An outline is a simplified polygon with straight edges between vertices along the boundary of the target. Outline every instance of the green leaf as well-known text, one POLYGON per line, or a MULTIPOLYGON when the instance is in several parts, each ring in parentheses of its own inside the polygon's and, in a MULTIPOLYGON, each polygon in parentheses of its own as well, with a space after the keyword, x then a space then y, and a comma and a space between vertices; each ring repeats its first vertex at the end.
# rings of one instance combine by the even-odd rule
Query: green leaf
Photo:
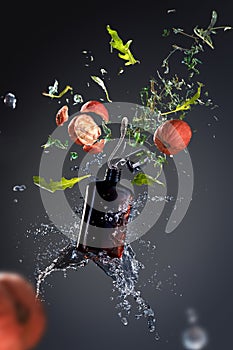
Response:
POLYGON ((208 29, 213 28, 217 21, 217 17, 218 17, 217 13, 214 9, 212 12, 212 14, 210 24, 209 23, 208 29))
POLYGON ((110 42, 111 48, 113 48, 119 51, 118 56, 122 59, 128 62, 125 63, 126 66, 130 65, 134 65, 136 63, 140 63, 140 61, 136 60, 132 54, 129 48, 132 42, 132 40, 128 40, 126 44, 124 44, 122 40, 119 36, 116 30, 111 29, 109 25, 106 26, 107 30, 111 37, 111 41, 110 42))
POLYGON ((163 182, 159 181, 157 178, 153 178, 153 177, 144 173, 138 173, 138 175, 137 173, 131 182, 133 182, 131 183, 139 186, 143 185, 154 186, 156 183, 160 185, 165 186, 163 182))
POLYGON ((66 177, 62 177, 60 181, 53 181, 51 178, 49 184, 43 177, 37 176, 33 176, 33 183, 41 188, 53 193, 58 190, 64 190, 68 188, 72 188, 75 184, 82 180, 91 176, 91 175, 88 174, 81 177, 76 177, 69 179, 64 178, 66 177))
POLYGON ((52 146, 56 146, 58 148, 63 149, 67 149, 68 147, 68 141, 67 141, 64 143, 63 143, 59 140, 58 139, 54 139, 49 135, 47 142, 43 145, 40 147, 44 147, 42 148, 46 149, 52 146))
POLYGON ((104 90, 106 97, 108 101, 108 102, 112 102, 112 100, 110 100, 108 92, 103 80, 97 76, 91 76, 91 77, 93 80, 95 82, 104 90))

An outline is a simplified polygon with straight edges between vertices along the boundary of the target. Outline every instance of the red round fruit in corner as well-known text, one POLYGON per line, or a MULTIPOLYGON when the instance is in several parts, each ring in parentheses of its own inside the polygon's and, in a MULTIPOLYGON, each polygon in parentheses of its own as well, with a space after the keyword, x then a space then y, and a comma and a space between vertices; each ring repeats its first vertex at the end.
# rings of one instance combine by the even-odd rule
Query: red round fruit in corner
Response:
POLYGON ((97 114, 101 116, 105 121, 109 121, 109 114, 107 109, 104 105, 104 104, 98 101, 91 100, 93 101, 89 101, 82 105, 80 112, 86 113, 88 112, 92 112, 97 114))
POLYGON ((2 272, 0 275, 0 350, 26 350, 33 349, 39 342, 45 332, 46 324, 46 317, 44 308, 42 303, 38 298, 37 300, 33 285, 22 276, 16 273, 8 272, 2 272))
POLYGON ((188 123, 182 120, 176 119, 171 119, 173 120, 168 120, 159 126, 155 131, 153 139, 154 143, 159 150, 165 154, 170 155, 174 155, 186 148, 190 141, 192 136, 192 132, 191 128, 188 123))

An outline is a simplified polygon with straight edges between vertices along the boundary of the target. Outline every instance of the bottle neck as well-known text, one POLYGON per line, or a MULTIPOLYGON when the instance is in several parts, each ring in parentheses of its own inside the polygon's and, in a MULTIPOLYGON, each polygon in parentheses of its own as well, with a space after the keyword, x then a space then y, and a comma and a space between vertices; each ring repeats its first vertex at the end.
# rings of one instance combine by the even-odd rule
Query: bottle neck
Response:
POLYGON ((104 181, 111 182, 109 183, 115 184, 119 182, 121 177, 121 170, 116 168, 107 168, 104 179, 104 181))

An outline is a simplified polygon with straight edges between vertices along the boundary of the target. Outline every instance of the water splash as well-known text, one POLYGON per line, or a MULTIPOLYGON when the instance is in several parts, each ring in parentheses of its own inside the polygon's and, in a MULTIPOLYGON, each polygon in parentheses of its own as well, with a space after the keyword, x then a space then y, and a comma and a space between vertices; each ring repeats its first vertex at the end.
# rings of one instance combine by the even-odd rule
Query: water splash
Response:
POLYGON ((56 259, 43 270, 39 272, 37 279, 36 293, 37 297, 40 295, 41 285, 50 274, 56 271, 61 271, 65 272, 69 269, 73 269, 76 270, 87 265, 90 260, 104 271, 106 275, 112 278, 113 286, 113 290, 118 293, 117 298, 118 301, 116 307, 119 311, 118 314, 123 324, 127 326, 132 307, 130 301, 131 296, 134 300, 139 313, 134 316, 138 319, 143 316, 146 319, 149 332, 154 332, 156 328, 155 323, 155 315, 153 310, 147 302, 141 295, 141 291, 136 289, 136 285, 138 281, 140 269, 144 267, 136 258, 135 253, 129 244, 126 245, 123 254, 121 258, 110 258, 105 251, 96 254, 88 252, 89 253, 81 253, 73 243, 70 243, 62 249, 56 259))

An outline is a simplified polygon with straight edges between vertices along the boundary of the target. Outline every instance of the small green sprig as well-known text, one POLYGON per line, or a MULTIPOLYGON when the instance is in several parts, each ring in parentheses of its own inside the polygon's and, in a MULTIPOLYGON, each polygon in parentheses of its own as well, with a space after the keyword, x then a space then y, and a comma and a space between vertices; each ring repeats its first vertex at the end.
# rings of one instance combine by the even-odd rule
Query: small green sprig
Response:
POLYGON ((49 135, 47 142, 40 147, 43 147, 45 149, 50 148, 48 147, 54 146, 58 148, 66 150, 68 147, 68 140, 66 140, 63 144, 59 139, 55 139, 53 138, 49 135))
MULTIPOLYGON (((183 57, 181 62, 186 66, 189 72, 189 78, 191 79, 196 74, 200 74, 200 71, 198 67, 202 62, 197 56, 199 53, 204 51, 205 44, 214 50, 214 46, 212 36, 216 34, 218 30, 222 30, 227 31, 233 28, 230 26, 215 26, 218 16, 216 11, 212 9, 211 19, 209 24, 206 29, 200 28, 196 25, 193 29, 193 33, 191 34, 186 33, 182 28, 172 28, 173 33, 185 36, 191 39, 192 43, 190 47, 183 48, 179 45, 175 44, 172 45, 173 49, 163 61, 161 66, 165 69, 164 73, 167 74, 169 73, 169 62, 170 58, 175 52, 179 51, 183 52, 183 57)), ((170 34, 170 30, 164 29, 162 36, 165 37, 170 34)))

